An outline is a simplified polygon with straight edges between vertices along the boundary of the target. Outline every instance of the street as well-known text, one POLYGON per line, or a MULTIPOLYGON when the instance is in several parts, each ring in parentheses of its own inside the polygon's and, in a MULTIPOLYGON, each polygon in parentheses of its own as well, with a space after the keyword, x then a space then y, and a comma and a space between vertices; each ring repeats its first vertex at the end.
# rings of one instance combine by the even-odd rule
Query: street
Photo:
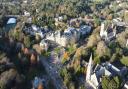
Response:
POLYGON ((47 72, 53 81, 56 88, 57 89, 67 89, 65 85, 64 87, 63 81, 61 77, 58 72, 57 68, 53 65, 49 63, 48 64, 48 59, 42 56, 39 56, 40 62, 44 65, 47 72))

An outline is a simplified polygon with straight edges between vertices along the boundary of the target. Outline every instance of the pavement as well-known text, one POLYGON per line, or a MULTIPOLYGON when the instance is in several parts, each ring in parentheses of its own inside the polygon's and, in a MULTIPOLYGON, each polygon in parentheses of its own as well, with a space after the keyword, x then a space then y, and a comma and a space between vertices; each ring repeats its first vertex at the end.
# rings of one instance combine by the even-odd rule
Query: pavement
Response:
POLYGON ((45 57, 41 56, 39 56, 40 62, 44 65, 47 72, 53 81, 54 84, 56 89, 67 89, 67 88, 63 83, 63 81, 60 75, 59 74, 58 70, 55 65, 47 61, 49 60, 45 57))

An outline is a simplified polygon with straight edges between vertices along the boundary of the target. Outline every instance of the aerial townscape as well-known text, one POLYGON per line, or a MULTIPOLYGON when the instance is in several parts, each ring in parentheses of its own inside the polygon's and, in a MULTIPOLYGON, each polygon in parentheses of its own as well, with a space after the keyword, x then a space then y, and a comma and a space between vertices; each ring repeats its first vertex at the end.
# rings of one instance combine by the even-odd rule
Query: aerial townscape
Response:
POLYGON ((0 0, 0 89, 128 89, 128 0, 0 0))

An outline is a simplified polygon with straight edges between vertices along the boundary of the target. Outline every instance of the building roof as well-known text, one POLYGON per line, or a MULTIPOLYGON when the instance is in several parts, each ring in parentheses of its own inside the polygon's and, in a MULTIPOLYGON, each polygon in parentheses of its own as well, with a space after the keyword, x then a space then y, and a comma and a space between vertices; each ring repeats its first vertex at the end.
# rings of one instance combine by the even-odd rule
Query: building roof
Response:
POLYGON ((93 62, 92 64, 92 54, 91 54, 88 65, 87 69, 86 80, 86 81, 91 79, 92 66, 93 62))
POLYGON ((97 86, 98 88, 99 84, 96 74, 94 73, 95 74, 91 75, 91 81, 96 88, 97 86))
POLYGON ((36 25, 32 25, 32 29, 36 31, 38 30, 37 26, 36 25))
POLYGON ((90 31, 91 27, 92 26, 85 25, 83 25, 79 28, 82 30, 88 30, 89 29, 90 31))
POLYGON ((32 83, 33 83, 33 88, 38 88, 39 84, 44 82, 45 80, 39 77, 35 77, 32 83))
POLYGON ((7 24, 15 24, 16 22, 16 18, 9 18, 9 21, 8 19, 7 24))

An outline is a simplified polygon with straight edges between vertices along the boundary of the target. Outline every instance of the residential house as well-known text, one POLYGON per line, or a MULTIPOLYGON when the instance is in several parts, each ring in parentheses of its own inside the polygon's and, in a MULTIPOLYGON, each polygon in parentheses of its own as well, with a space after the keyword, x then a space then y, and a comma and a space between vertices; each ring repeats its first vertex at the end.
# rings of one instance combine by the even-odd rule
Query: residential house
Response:
POLYGON ((117 19, 113 19, 113 23, 116 27, 116 34, 120 33, 125 30, 125 26, 126 26, 125 22, 122 22, 124 21, 120 18, 115 18, 117 19))
POLYGON ((110 41, 114 38, 116 37, 116 28, 115 28, 113 23, 109 24, 106 22, 102 22, 101 24, 100 37, 106 41, 110 41))
MULTIPOLYGON (((26 34, 29 34, 33 36, 39 35, 41 38, 45 38, 44 37, 46 33, 46 30, 44 28, 38 27, 36 25, 32 25, 28 27, 25 26, 23 30, 26 34)), ((48 31, 47 30, 47 32, 48 32, 48 31)))
POLYGON ((25 16, 30 16, 30 13, 29 12, 25 10, 24 13, 25 16))
POLYGON ((61 21, 63 21, 63 16, 59 16, 55 18, 55 20, 56 22, 61 21))

